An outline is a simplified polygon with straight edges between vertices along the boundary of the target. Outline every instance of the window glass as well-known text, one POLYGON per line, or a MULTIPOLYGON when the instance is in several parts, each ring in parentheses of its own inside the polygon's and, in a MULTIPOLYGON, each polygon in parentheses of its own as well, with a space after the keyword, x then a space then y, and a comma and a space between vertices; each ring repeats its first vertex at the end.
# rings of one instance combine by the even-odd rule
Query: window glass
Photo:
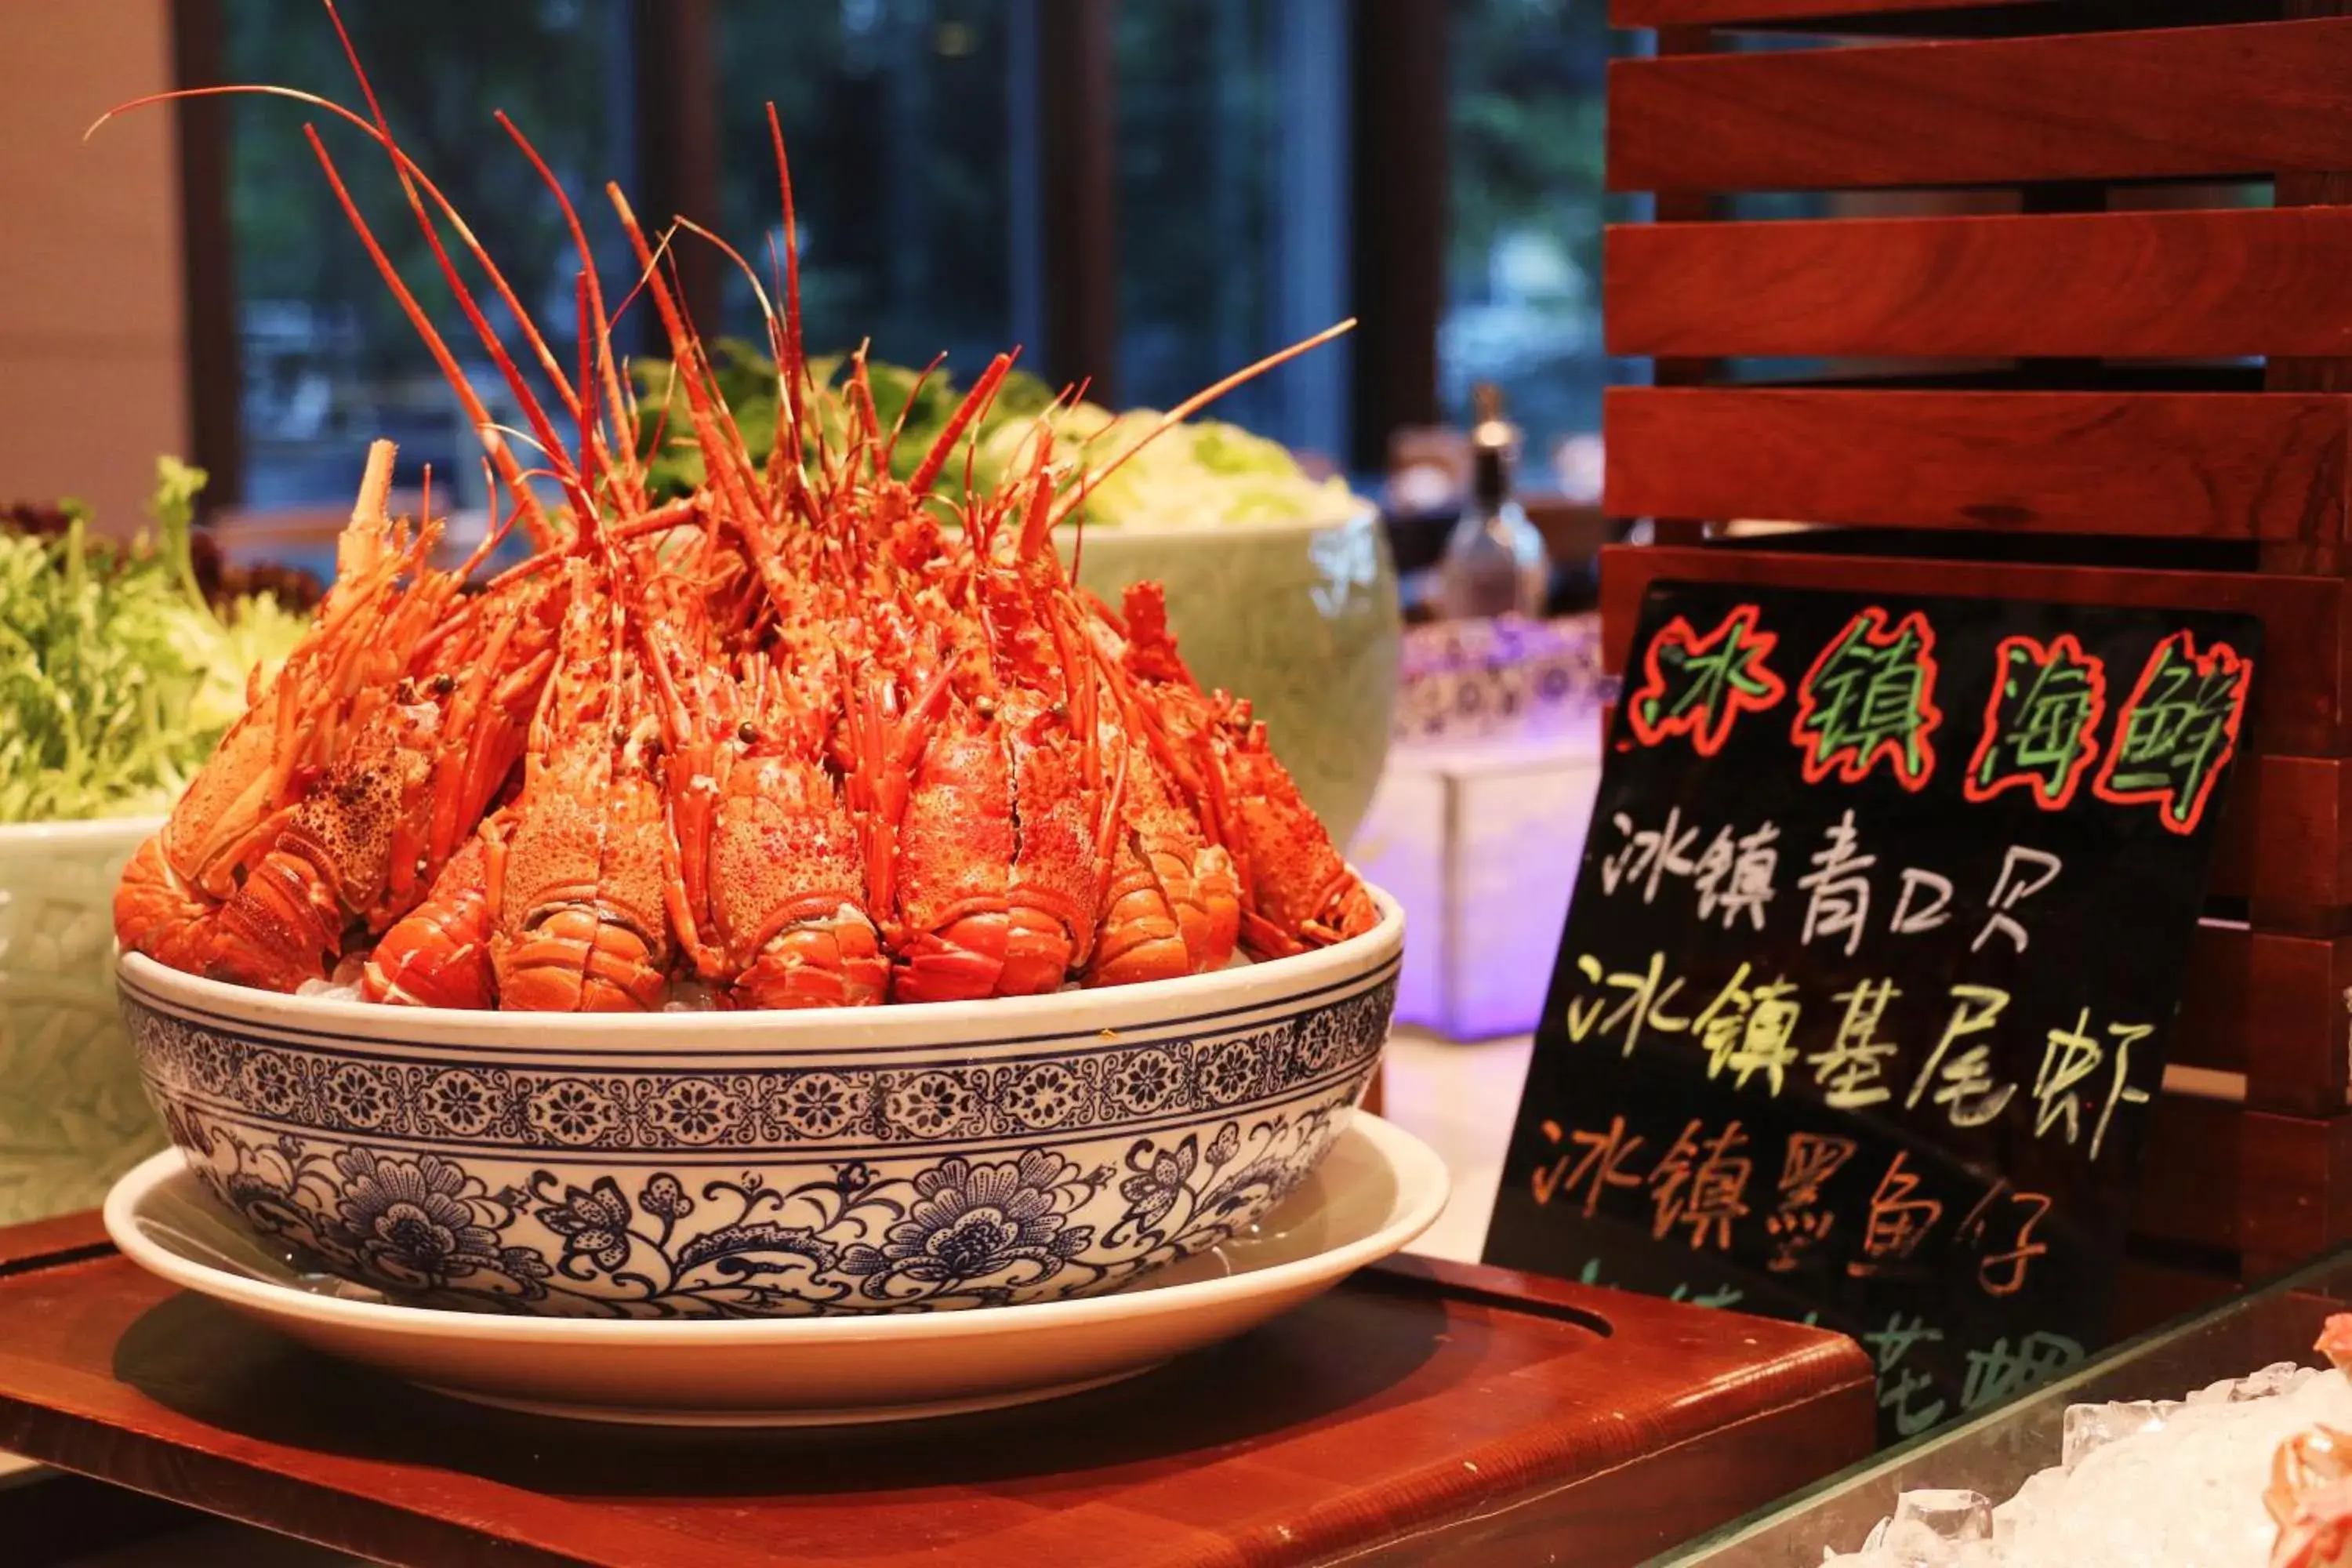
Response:
MULTIPOLYGON (((1345 315, 1346 6, 1323 0, 1165 0, 1119 5, 1115 18, 1118 299, 1118 398, 1128 405, 1163 407, 1345 315)), ((1339 452, 1346 418, 1345 350, 1328 348, 1234 392, 1212 412, 1294 445, 1339 452)))
MULTIPOLYGON (((998 0, 729 0, 719 10, 722 104, 723 234, 759 268, 772 293, 770 242, 782 246, 780 200, 764 106, 774 100, 791 156, 801 255, 805 342, 812 354, 845 351, 869 338, 877 358, 919 366, 945 352, 950 372, 967 383, 997 353, 1029 334, 1014 323, 1011 280, 1020 235, 1014 211, 1012 5, 998 0)), ((759 340, 765 334, 751 284, 730 266, 723 285, 728 331, 759 340)))
POLYGON ((1601 331, 1604 80, 1612 44, 1603 0, 1458 0, 1452 5, 1450 149, 1446 304, 1439 339, 1441 409, 1449 421, 1468 422, 1474 385, 1494 382, 1524 435, 1531 479, 1552 468, 1561 439, 1599 429, 1601 389, 1610 376, 1601 331))
MULTIPOLYGON (((383 436, 400 442, 404 480, 428 460, 458 507, 482 502, 478 444, 425 349, 352 231, 300 130, 314 121, 372 227, 499 420, 517 418, 502 383, 448 293, 384 157, 359 131, 295 103, 255 98, 232 100, 228 119, 229 196, 242 372, 239 402, 245 466, 244 503, 250 508, 348 504, 370 441, 383 436)), ((346 5, 341 11, 399 142, 459 208, 552 342, 572 342, 576 261, 559 213, 532 168, 490 118, 503 108, 541 150, 601 238, 605 278, 626 277, 625 250, 600 195, 605 179, 628 180, 632 133, 625 0, 404 0, 398 5, 346 5)), ((319 12, 270 0, 224 0, 224 68, 228 79, 301 88, 364 111, 332 29, 319 12)))

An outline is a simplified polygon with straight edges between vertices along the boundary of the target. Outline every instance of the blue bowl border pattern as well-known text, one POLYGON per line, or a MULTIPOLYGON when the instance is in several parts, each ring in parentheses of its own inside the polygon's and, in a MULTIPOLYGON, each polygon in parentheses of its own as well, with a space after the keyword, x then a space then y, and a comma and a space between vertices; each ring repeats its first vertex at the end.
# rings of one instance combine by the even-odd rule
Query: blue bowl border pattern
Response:
POLYGON ((1370 1079, 1386 1036, 1399 967, 1392 954, 1367 973, 1286 997, 1135 1029, 869 1049, 604 1051, 367 1041, 229 1018, 123 983, 121 998, 147 1089, 174 1142, 219 1200, 317 1265, 423 1305, 544 1313, 651 1317, 872 1313, 1014 1304, 1096 1293, 1224 1239, 1255 1219, 1312 1171, 1370 1079))

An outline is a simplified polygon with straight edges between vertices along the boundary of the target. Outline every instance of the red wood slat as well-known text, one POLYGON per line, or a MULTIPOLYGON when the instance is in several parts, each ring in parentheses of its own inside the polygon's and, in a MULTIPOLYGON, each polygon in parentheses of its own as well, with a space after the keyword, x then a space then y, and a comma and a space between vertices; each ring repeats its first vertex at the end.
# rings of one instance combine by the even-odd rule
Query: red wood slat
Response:
POLYGON ((1679 356, 2114 356, 2352 355, 2352 206, 1613 226, 1605 239, 1606 343, 1613 354, 1679 356))
POLYGON ((2352 399, 2321 395, 1749 390, 1732 388, 1615 388, 1606 395, 1604 423, 1609 456, 1603 509, 1613 515, 1706 519, 1756 518, 1858 524, 2171 536, 2338 540, 2345 532, 2347 431, 2352 431, 2352 399))
POLYGON ((2244 1226, 2239 1198, 2239 1179, 2246 1112, 2236 1104, 2161 1093, 2152 1107, 2130 1225, 2133 1235, 2235 1251, 2243 1247, 2244 1226))
POLYGON ((2352 760, 2263 754, 2242 758, 2232 781, 2215 849, 2209 890, 2217 897, 2250 899, 2261 921, 2306 928, 2333 924, 2330 916, 2352 904, 2352 760))
POLYGON ((1963 5, 1979 9, 2039 4, 2039 0, 1611 0, 1610 23, 1617 27, 1651 27, 1685 25, 1717 25, 1745 21, 1774 21, 1818 17, 1954 10, 1963 5))
POLYGON ((2153 1110, 2130 1227, 2135 1235, 2243 1252, 2248 1277, 2256 1277, 2306 1259, 2352 1238, 2352 1117, 2303 1118, 2264 1113, 2221 1101, 2168 1094, 2158 1097, 2153 1110))
POLYGON ((2273 1115, 2245 1110, 2238 1185, 2242 1246, 2247 1272, 2251 1278, 2300 1264, 2352 1239, 2352 1118, 2308 1119, 2273 1115))
POLYGON ((2192 939, 2180 1015, 2171 1037, 2168 1062, 2218 1072, 2247 1072, 2247 1043, 2237 1026, 2244 1013, 2252 968, 2252 946, 2243 930, 2209 921, 2200 923, 2192 939))
POLYGON ((2252 750, 2335 756, 2352 749, 2352 631, 2347 631, 2347 579, 1889 558, 1711 547, 1616 546, 1602 552, 1603 656, 1611 670, 1622 670, 1647 584, 1659 580, 1710 581, 1909 595, 2036 599, 2061 603, 2190 607, 2252 613, 2264 623, 2266 650, 2256 687, 2252 750))
POLYGON ((2339 1117, 2352 1108, 2347 1099, 2347 1016, 2342 996, 2352 979, 2352 937, 2314 938, 2285 935, 2210 922, 2200 925, 2190 949, 2189 974, 2169 1059, 2183 1065, 2246 1075, 2245 1103, 2252 1109, 2305 1116, 2339 1117))
POLYGON ((1665 58, 1612 62, 1608 92, 1608 182, 1611 189, 1724 191, 1984 184, 2227 174, 2352 168, 2352 20, 2324 19, 2046 37, 1665 58))

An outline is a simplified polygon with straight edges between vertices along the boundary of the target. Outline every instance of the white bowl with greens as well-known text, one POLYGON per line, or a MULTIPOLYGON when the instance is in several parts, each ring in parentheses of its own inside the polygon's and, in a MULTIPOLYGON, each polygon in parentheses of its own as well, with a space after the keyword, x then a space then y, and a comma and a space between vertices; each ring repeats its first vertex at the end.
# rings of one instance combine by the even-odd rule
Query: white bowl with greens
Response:
POLYGON ((0 1226, 97 1205, 114 1180, 167 1142, 143 1094, 134 1052, 121 1024, 116 998, 110 901, 115 882, 136 847, 161 825, 161 816, 0 826, 0 1226))
MULTIPOLYGON (((1058 452, 1077 452, 1097 472, 1124 458, 1086 499, 1080 526, 1065 526, 1056 540, 1065 560, 1076 562, 1079 584, 1116 605, 1128 584, 1152 579, 1164 584, 1171 628, 1202 683, 1248 697, 1278 755, 1335 839, 1344 847, 1366 814, 1387 753, 1402 653, 1402 621, 1396 572, 1381 516, 1340 480, 1310 479, 1286 447, 1234 426, 1205 420, 1175 426, 1138 447, 1160 416, 1149 409, 1117 415, 1087 405, 1052 416, 1058 452)), ((982 442, 978 467, 985 472, 1024 460, 1027 426, 997 429, 982 442)))
POLYGON ((98 537, 76 505, 14 509, 0 520, 0 1226, 97 1205, 115 1178, 165 1142, 145 1098, 115 999, 110 897, 123 866, 243 706, 248 671, 283 658, 305 623, 267 594, 208 599, 194 566, 190 512, 202 473, 164 461, 152 535, 127 545, 98 537))
POLYGON ((1150 579, 1165 584, 1170 624, 1189 665, 1202 683, 1247 696, 1276 752, 1336 841, 1344 847, 1366 813, 1388 753, 1401 654, 1402 630, 1396 574, 1381 517, 1367 504, 1337 517, 1224 527, 1175 521, 1099 527, 1059 541, 1065 560, 1076 558, 1078 583, 1116 606, 1127 584, 1150 579))

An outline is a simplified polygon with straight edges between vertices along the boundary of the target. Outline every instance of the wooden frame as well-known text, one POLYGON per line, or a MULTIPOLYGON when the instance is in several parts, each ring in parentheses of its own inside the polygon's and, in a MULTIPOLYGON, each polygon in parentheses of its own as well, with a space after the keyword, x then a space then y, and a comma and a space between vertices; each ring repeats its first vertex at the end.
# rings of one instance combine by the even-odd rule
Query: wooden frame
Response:
MULTIPOLYGON (((634 0, 629 17, 639 193, 632 193, 646 214, 680 214, 709 225, 718 222, 720 199, 717 30, 712 0, 634 0)), ((670 250, 688 316, 698 321, 718 321, 721 256, 709 245, 681 244, 670 250)), ((647 353, 661 348, 658 320, 647 311, 641 318, 647 353)))
MULTIPOLYGON (((218 101, 187 100, 175 105, 184 246, 184 268, 192 459, 210 476, 200 503, 207 515, 242 497, 243 442, 240 416, 241 352, 237 337, 234 248, 227 211, 226 107, 218 101)), ((179 87, 222 83, 220 0, 173 0, 173 79, 179 87)))
POLYGON ((1116 407, 1117 337, 1116 96, 1111 7, 1091 0, 1035 0, 1040 8, 1039 57, 1044 237, 1045 368, 1056 383, 1088 382, 1092 399, 1116 407))
POLYGON ((1442 0, 1357 0, 1353 89, 1353 297, 1360 325, 1354 338, 1353 456, 1359 467, 1385 467, 1389 433, 1402 427, 1433 425, 1438 417, 1436 330, 1444 310, 1445 236, 1448 226, 1448 115, 1446 19, 1442 0))

